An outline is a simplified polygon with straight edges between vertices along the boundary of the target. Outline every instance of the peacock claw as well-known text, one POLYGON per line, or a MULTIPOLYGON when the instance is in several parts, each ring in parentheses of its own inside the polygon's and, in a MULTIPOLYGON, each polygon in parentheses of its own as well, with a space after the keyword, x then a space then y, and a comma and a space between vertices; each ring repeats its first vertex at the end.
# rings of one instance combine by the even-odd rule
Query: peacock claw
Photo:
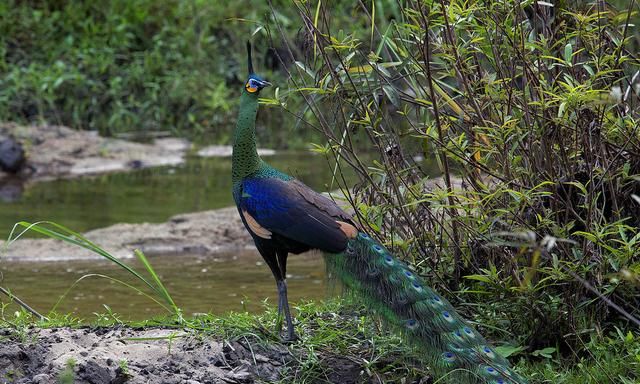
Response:
POLYGON ((291 334, 287 334, 286 336, 281 337, 281 342, 288 345, 294 343, 300 339, 295 332, 291 334))

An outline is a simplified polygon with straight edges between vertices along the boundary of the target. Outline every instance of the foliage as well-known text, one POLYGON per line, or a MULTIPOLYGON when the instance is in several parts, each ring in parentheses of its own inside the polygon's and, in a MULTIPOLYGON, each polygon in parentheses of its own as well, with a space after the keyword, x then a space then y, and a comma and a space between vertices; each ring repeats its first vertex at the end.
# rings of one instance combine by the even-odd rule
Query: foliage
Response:
MULTIPOLYGON (((457 290, 460 307, 500 340, 512 340, 520 354, 534 359, 569 358, 576 362, 603 355, 590 353, 595 344, 584 340, 638 322, 640 267, 640 137, 638 99, 640 61, 631 53, 638 40, 630 31, 633 3, 618 9, 600 2, 471 2, 410 2, 361 4, 371 19, 367 36, 332 29, 333 10, 325 4, 296 3, 310 42, 307 62, 297 62, 298 71, 291 72, 290 93, 301 93, 308 104, 306 123, 322 132, 330 142, 315 149, 337 160, 335 183, 344 189, 362 222, 408 259, 441 290, 457 290), (340 167, 354 167, 363 180, 353 191, 340 178, 340 167), (379 151, 379 160, 369 163, 359 156, 363 142, 379 151), (444 178, 433 181, 424 159, 436 158, 444 178)), ((272 102, 286 104, 286 93, 272 102)))
MULTIPOLYGON (((246 76, 245 40, 253 38, 257 69, 275 84, 285 83, 283 63, 290 63, 290 53, 297 55, 306 43, 301 40, 287 47, 269 45, 270 26, 276 22, 288 38, 295 39, 300 27, 295 21, 295 10, 288 1, 254 2, 249 6, 244 2, 122 0, 103 2, 82 1, 11 0, 0 2, 0 121, 43 122, 99 131, 104 136, 118 135, 144 139, 164 132, 206 141, 228 142, 235 121, 237 101, 246 76)), ((290 130, 263 130, 261 125, 258 133, 261 143, 281 147, 302 146, 308 137, 319 137, 306 129, 292 136, 290 130)), ((340 16, 337 27, 359 29, 366 28, 366 20, 349 1, 339 1, 334 8, 340 16)), ((263 108, 260 119, 272 126, 294 126, 284 123, 292 117, 273 112, 277 109, 263 108)), ((290 108, 300 104, 295 98, 290 103, 290 108)))
POLYGON ((64 370, 58 374, 58 382, 61 384, 71 384, 75 382, 75 375, 74 370, 77 363, 72 357, 71 359, 67 360, 64 370))
POLYGON ((235 51, 242 59, 244 42, 256 25, 240 19, 261 20, 269 9, 265 7, 246 7, 237 2, 173 1, 156 2, 147 0, 98 2, 52 1, 10 1, 0 2, 0 120, 40 121, 99 131, 105 135, 130 132, 139 136, 151 131, 169 131, 193 136, 214 131, 218 139, 225 139, 229 121, 233 121, 234 105, 245 75, 244 60, 228 54, 235 51))

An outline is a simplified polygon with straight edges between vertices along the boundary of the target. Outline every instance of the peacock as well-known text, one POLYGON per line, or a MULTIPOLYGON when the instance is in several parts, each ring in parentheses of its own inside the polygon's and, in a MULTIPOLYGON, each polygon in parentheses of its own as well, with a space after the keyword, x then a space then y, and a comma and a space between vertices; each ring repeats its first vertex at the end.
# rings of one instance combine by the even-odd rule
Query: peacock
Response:
POLYGON ((330 269, 347 286, 355 291, 390 323, 400 329, 419 349, 437 372, 456 378, 453 382, 510 383, 527 383, 524 379, 511 370, 507 361, 495 351, 479 333, 461 317, 449 303, 425 284, 424 280, 393 255, 378 241, 361 230, 351 217, 328 198, 314 191, 298 180, 272 167, 260 158, 257 152, 255 127, 260 91, 271 84, 254 73, 251 57, 251 44, 247 43, 248 67, 249 75, 240 98, 239 114, 235 130, 232 159, 233 196, 243 224, 251 235, 259 252, 273 273, 279 296, 278 307, 279 315, 284 314, 286 325, 285 341, 295 340, 296 336, 287 298, 286 265, 288 255, 317 249, 325 253, 325 259, 330 269))

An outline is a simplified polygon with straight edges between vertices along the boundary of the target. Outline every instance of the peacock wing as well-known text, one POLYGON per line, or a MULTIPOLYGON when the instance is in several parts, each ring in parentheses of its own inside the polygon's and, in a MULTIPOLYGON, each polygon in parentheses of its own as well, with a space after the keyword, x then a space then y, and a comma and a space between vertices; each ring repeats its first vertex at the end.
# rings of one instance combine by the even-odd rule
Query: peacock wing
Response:
POLYGON ((298 180, 293 179, 289 182, 292 188, 296 190, 303 198, 316 207, 335 219, 352 223, 352 216, 343 211, 336 203, 324 195, 317 192, 298 180))
POLYGON ((343 216, 333 216, 328 212, 336 212, 322 198, 331 201, 318 194, 300 182, 293 180, 288 181, 275 178, 263 178, 256 177, 243 180, 241 186, 239 208, 254 235, 267 238, 273 233, 323 251, 335 253, 340 252, 346 248, 348 239, 338 220, 343 216))

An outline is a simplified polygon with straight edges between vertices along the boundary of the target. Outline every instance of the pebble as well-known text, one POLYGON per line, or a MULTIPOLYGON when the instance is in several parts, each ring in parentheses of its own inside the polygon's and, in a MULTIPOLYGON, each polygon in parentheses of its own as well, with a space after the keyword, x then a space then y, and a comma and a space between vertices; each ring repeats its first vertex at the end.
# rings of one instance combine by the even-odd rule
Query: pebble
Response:
POLYGON ((35 375, 32 379, 33 384, 51 384, 55 382, 51 377, 50 375, 46 374, 37 374, 39 375, 35 375))

